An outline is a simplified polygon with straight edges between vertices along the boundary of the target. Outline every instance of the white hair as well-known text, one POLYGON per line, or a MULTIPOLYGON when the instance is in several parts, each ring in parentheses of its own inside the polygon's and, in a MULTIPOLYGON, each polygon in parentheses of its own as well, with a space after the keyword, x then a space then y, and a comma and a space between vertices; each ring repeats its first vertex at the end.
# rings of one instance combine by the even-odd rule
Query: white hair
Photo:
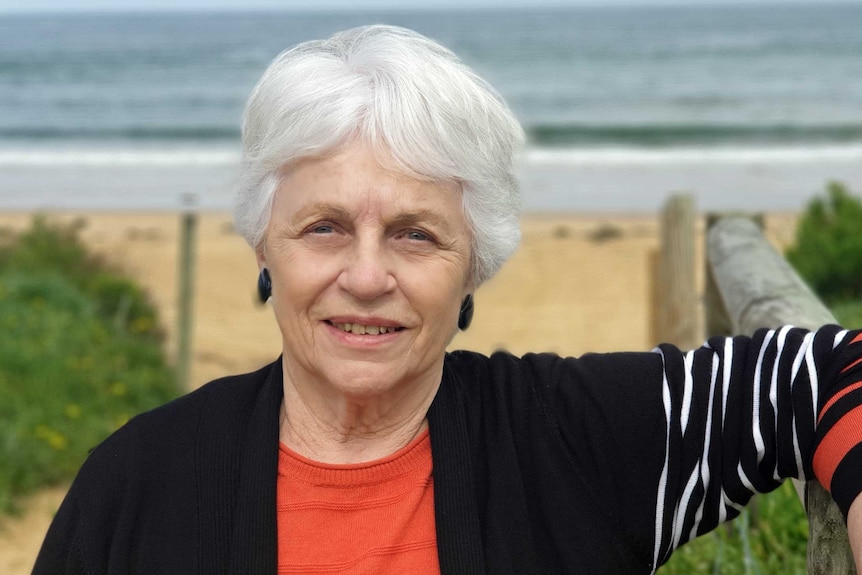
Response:
POLYGON ((522 128, 497 92, 446 48, 413 31, 391 26, 375 25, 346 30, 327 39, 304 42, 276 56, 249 97, 243 120, 243 150, 238 195, 234 213, 235 227, 254 249, 260 246, 271 214, 272 199, 284 168, 304 159, 328 156, 357 140, 369 145, 381 163, 413 178, 457 183, 461 189, 463 209, 472 232, 471 280, 477 286, 494 275, 519 244, 520 195, 512 165, 523 141, 522 128))

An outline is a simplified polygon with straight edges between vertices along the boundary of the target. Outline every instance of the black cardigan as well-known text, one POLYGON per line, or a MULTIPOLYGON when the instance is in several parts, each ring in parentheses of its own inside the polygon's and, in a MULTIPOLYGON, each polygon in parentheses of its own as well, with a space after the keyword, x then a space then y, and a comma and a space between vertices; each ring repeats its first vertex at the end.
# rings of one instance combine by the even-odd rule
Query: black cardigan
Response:
MULTIPOLYGON (((754 339, 716 340, 687 357, 669 346, 652 353, 589 355, 576 359, 545 355, 512 356, 501 352, 489 358, 469 352, 447 353, 440 389, 428 413, 434 466, 434 496, 440 565, 442 574, 571 573, 651 573, 680 544, 738 513, 754 488, 763 491, 777 487, 774 473, 808 476, 818 435, 802 420, 850 380, 838 370, 862 354, 862 345, 847 345, 852 335, 830 327, 809 338, 802 330, 759 333, 754 339), (774 414, 745 400, 758 386, 771 385, 773 365, 782 391, 774 414), (802 393, 808 381, 806 368, 791 370, 778 367, 808 354, 814 359, 821 398, 802 393), (793 433, 805 459, 801 468, 793 464, 793 433), (751 460, 750 446, 766 444, 760 460, 751 460), (749 485, 740 485, 738 467, 745 467, 749 485), (794 433, 783 431, 789 413, 794 433), (762 424, 766 419, 777 422, 773 431, 762 424)), ((36 564, 34 573, 276 573, 276 493, 279 406, 283 396, 280 360, 254 373, 221 379, 167 405, 137 417, 94 450, 75 481, 48 534, 36 564)))

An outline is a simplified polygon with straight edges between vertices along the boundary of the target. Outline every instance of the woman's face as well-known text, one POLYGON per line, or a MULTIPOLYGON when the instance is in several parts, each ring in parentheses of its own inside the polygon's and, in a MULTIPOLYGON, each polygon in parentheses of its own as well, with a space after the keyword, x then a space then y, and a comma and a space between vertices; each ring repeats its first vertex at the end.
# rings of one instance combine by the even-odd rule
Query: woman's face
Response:
POLYGON ((462 210, 460 192, 454 185, 417 181, 380 167, 369 150, 358 144, 331 158, 303 161, 286 172, 275 195, 271 219, 258 255, 260 266, 269 268, 272 279, 272 303, 283 338, 286 374, 296 386, 329 396, 369 398, 421 388, 428 390, 439 384, 445 348, 455 334, 461 299, 469 292, 470 232, 462 210))

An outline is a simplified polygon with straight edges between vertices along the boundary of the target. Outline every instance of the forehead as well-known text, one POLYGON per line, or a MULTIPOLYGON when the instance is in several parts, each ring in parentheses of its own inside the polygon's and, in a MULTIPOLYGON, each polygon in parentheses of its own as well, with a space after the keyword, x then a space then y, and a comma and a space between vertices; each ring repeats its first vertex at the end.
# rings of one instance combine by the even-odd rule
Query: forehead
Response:
POLYGON ((418 179, 383 166, 378 162, 373 153, 363 146, 352 146, 339 153, 330 157, 303 160, 284 171, 274 201, 274 212, 282 216, 299 216, 308 211, 315 211, 327 206, 357 217, 364 213, 396 214, 403 211, 437 214, 444 220, 450 220, 454 224, 464 220, 460 187, 454 182, 443 182, 418 179))

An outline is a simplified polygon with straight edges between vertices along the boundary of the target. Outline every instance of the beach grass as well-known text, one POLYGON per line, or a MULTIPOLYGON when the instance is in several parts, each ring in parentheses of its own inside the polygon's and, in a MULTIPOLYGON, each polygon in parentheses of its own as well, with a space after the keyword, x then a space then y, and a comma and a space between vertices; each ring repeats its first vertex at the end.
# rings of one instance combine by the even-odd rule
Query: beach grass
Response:
POLYGON ((3 233, 0 248, 0 327, 5 335, 0 340, 0 490, 0 512, 15 511, 17 498, 38 488, 70 479, 93 447, 132 416, 176 396, 173 374, 164 359, 156 314, 141 288, 89 255, 77 237, 76 225, 57 226, 37 217, 30 229, 20 234, 3 233))

